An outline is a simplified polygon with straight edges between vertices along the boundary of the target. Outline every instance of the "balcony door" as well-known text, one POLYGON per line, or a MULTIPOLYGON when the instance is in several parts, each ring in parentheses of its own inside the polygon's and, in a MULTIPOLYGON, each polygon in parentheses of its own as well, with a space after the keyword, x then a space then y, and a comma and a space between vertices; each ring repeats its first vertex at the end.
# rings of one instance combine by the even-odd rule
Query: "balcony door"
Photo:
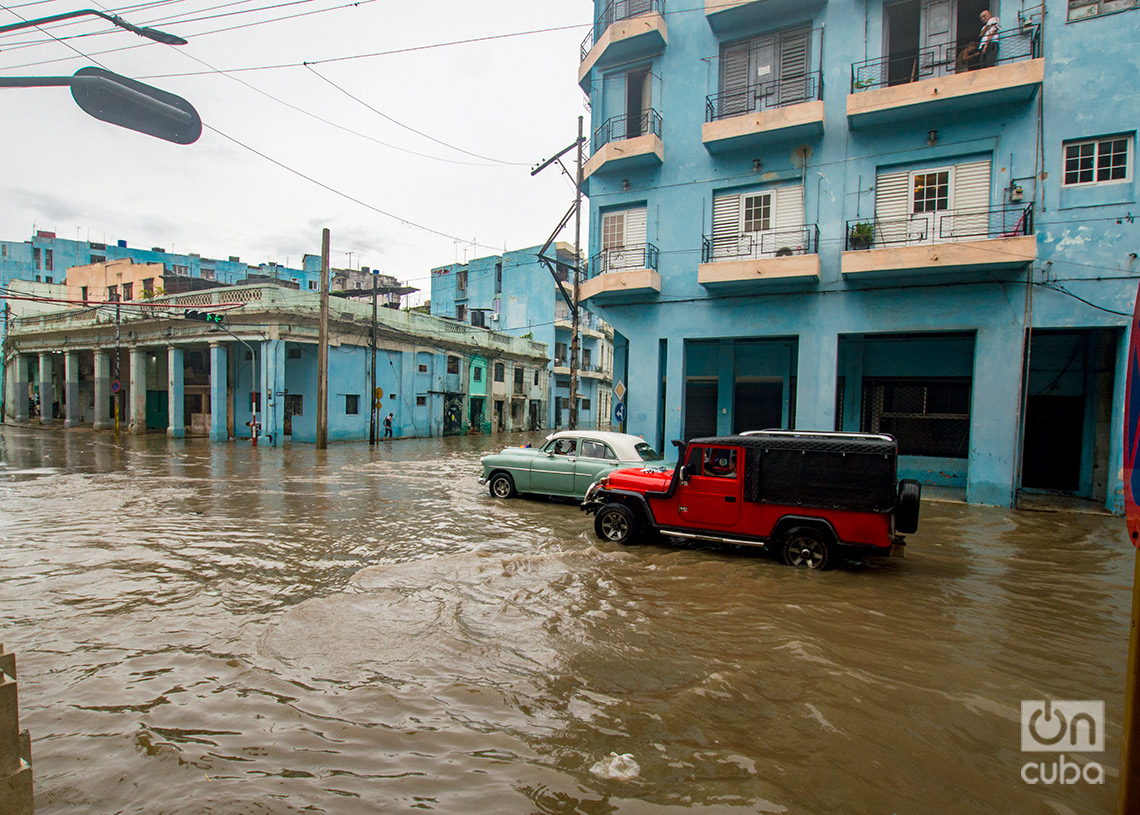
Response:
POLYGON ((647 210, 642 207, 603 213, 602 220, 602 241, 601 272, 619 271, 648 268, 647 247, 647 210))
POLYGON ((806 234, 804 228, 803 187, 796 185, 742 193, 732 193, 715 196, 713 204, 713 236, 712 257, 714 261, 720 261, 765 258, 789 254, 801 254, 805 249, 806 234))
POLYGON ((890 85, 903 84, 953 72, 957 48, 956 38, 958 15, 958 0, 904 0, 884 7, 884 42, 889 60, 886 70, 886 82, 890 85))
POLYGON ((797 28, 722 46, 720 57, 720 102, 714 118, 724 118, 796 103, 813 98, 808 77, 810 31, 805 28, 797 28))
MULTIPOLYGON (((649 66, 643 66, 626 72, 625 129, 624 138, 634 138, 650 132, 649 111, 651 107, 651 71, 649 66)), ((621 135, 614 133, 615 141, 621 135)))
POLYGON ((983 239, 989 236, 990 160, 985 160, 916 170, 881 173, 876 178, 875 245, 905 244, 912 245, 983 239))

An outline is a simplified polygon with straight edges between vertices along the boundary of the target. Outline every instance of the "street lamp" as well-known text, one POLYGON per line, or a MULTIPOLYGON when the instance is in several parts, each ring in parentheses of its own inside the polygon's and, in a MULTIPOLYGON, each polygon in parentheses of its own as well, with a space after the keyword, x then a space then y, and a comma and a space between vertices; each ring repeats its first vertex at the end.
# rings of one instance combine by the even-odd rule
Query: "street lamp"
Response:
MULTIPOLYGON (((191 144, 199 138, 202 128, 201 119, 192 105, 181 97, 100 68, 84 66, 71 77, 0 77, 0 88, 68 86, 76 103, 83 111, 100 120, 178 144, 191 144)), ((94 15, 108 20, 117 26, 157 42, 173 45, 187 44, 185 39, 153 29, 134 25, 116 16, 89 9, 0 26, 0 34, 7 32, 86 15, 94 15)))

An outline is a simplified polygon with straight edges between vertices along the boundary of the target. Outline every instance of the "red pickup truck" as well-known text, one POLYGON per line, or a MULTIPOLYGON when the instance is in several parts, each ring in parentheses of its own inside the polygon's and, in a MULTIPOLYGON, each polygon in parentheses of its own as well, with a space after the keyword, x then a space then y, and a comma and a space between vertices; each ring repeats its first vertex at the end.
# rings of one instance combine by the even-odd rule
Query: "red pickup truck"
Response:
POLYGON ((835 566, 844 554, 903 556, 904 535, 916 531, 921 494, 919 482, 907 479, 897 482, 897 442, 890 435, 772 430, 678 442, 678 462, 673 470, 652 467, 616 470, 592 484, 581 507, 595 516, 595 533, 603 540, 629 545, 648 533, 763 547, 778 552, 789 565, 817 570, 835 566))

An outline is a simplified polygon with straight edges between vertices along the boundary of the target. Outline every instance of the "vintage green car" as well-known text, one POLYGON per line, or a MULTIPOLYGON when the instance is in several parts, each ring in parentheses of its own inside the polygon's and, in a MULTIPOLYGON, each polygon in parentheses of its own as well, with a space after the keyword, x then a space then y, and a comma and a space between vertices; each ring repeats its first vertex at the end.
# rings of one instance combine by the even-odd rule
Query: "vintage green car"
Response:
POLYGON ((488 484, 491 495, 497 498, 509 498, 521 493, 564 497, 583 498, 592 483, 601 476, 621 467, 639 467, 662 460, 662 456, 640 437, 620 433, 584 430, 580 431, 561 431, 551 435, 541 447, 513 447, 482 457, 483 474, 478 483, 488 484))

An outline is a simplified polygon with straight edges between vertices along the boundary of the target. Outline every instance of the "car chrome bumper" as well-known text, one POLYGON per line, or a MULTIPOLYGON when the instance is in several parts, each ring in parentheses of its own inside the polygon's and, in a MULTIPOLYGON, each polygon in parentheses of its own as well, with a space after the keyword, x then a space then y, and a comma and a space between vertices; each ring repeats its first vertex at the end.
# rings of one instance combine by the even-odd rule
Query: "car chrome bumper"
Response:
POLYGON ((481 485, 483 485, 487 483, 487 478, 484 476, 482 476, 477 479, 477 482, 481 485))

